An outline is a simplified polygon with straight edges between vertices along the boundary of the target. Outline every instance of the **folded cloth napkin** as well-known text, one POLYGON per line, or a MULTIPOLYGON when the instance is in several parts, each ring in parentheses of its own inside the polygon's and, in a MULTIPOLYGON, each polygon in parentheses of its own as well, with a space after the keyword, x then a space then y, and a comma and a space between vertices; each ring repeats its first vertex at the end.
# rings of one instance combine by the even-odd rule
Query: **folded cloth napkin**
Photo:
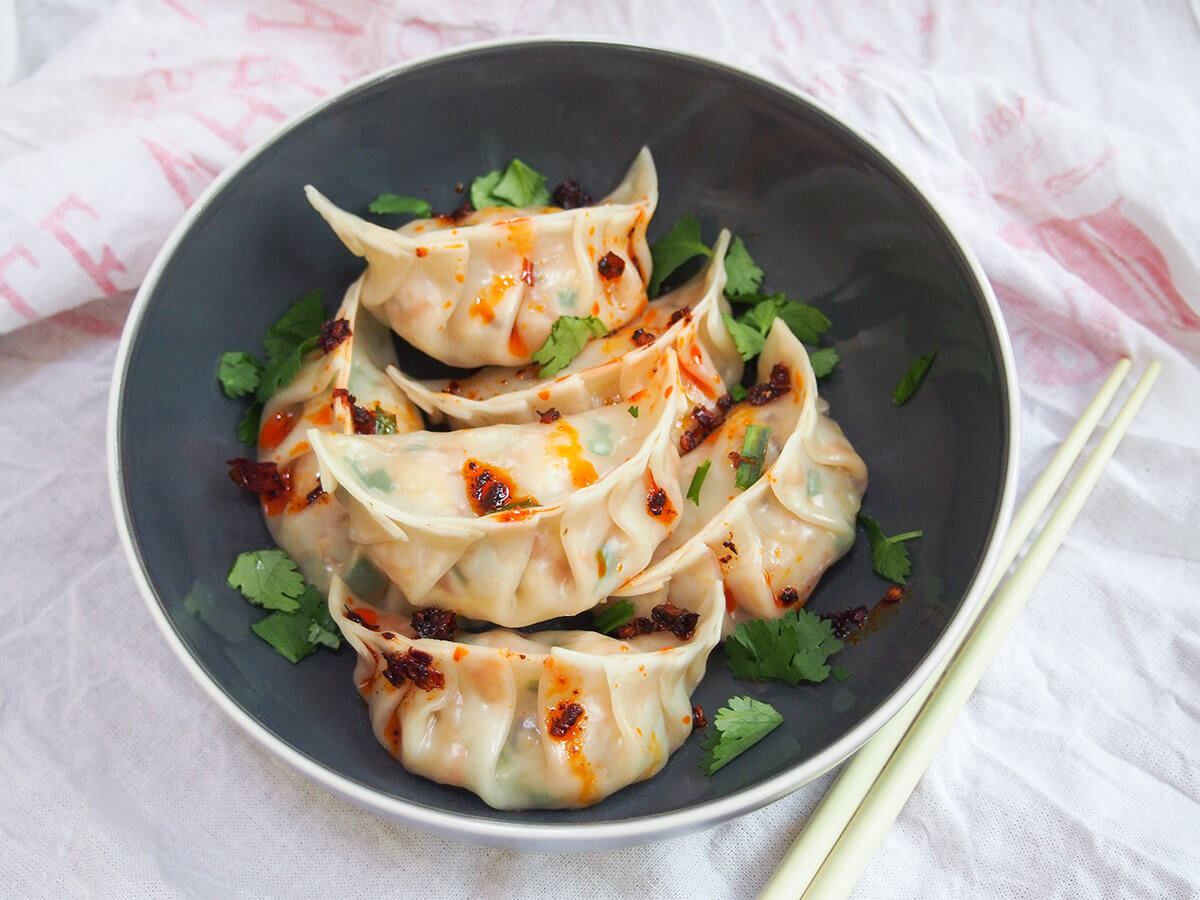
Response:
POLYGON ((1194 534, 1200 519, 1200 242, 1200 98, 1200 22, 1187 4, 1005 4, 998 8, 927 0, 874 3, 800 2, 473 0, 422 2, 263 0, 250 6, 227 0, 45 0, 16 6, 21 59, 37 69, 0 90, 0 333, 52 316, 54 321, 0 337, 0 415, 28 426, 0 435, 0 458, 8 471, 29 471, 29 435, 58 453, 0 508, 31 575, 3 604, 12 626, 0 640, 0 783, 17 782, 0 793, 0 877, 15 894, 371 894, 419 886, 424 896, 539 896, 564 885, 593 896, 747 895, 761 885, 819 795, 813 787, 730 825, 645 848, 562 857, 464 848, 353 810, 269 760, 216 713, 159 644, 118 558, 97 461, 106 374, 121 316, 164 238, 215 175, 295 113, 356 78, 382 67, 480 39, 567 32, 657 43, 735 64, 809 93, 876 139, 940 204, 980 258, 997 292, 1015 345, 1022 398, 1022 484, 1044 463, 1104 373, 1120 355, 1164 359, 1164 376, 1038 593, 865 876, 857 896, 1190 896, 1200 875, 1200 763, 1199 555, 1194 534), (46 502, 81 515, 69 530, 44 526, 46 502), (30 411, 54 405, 53 422, 30 411))

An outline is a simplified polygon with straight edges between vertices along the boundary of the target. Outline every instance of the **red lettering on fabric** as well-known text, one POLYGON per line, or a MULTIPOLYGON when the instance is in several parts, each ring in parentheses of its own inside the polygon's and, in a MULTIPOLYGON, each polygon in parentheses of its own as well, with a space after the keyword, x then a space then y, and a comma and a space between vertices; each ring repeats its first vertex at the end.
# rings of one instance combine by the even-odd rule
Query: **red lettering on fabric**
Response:
POLYGON ((317 96, 323 96, 325 92, 320 88, 302 79, 299 68, 289 61, 277 60, 269 56, 263 55, 244 54, 238 61, 231 87, 235 89, 244 89, 279 83, 297 86, 317 96))
POLYGON ((291 0, 303 13, 302 20, 274 20, 266 19, 254 13, 248 13, 245 22, 246 31, 254 32, 269 29, 293 29, 315 31, 328 31, 345 35, 359 35, 363 33, 363 28, 351 20, 327 8, 309 0, 291 0))
POLYGON ((246 104, 246 109, 238 121, 230 125, 224 125, 199 112, 191 113, 195 118, 237 150, 246 150, 252 142, 249 133, 252 125, 258 118, 265 118, 275 121, 282 121, 285 117, 284 113, 274 106, 251 96, 244 95, 236 98, 246 104))
POLYGON ((10 249, 0 256, 0 296, 4 297, 15 312, 27 319, 36 320, 41 317, 25 300, 3 277, 7 269, 19 259, 36 268, 40 267, 33 255, 22 244, 15 244, 10 249))
POLYGON ((218 172, 217 168, 201 162, 187 152, 178 153, 146 137, 140 137, 141 141, 159 165, 168 183, 185 207, 189 207, 194 201, 200 189, 210 181, 218 172), (189 181, 185 176, 185 172, 190 174, 197 190, 189 186, 189 181))
POLYGON ((117 287, 108 276, 113 272, 126 272, 126 268, 107 244, 102 246, 100 259, 96 260, 85 250, 76 238, 66 227, 65 220, 68 214, 74 211, 85 213, 98 221, 99 215, 76 194, 71 194, 40 224, 41 228, 51 233, 106 295, 111 295, 117 292, 117 287))

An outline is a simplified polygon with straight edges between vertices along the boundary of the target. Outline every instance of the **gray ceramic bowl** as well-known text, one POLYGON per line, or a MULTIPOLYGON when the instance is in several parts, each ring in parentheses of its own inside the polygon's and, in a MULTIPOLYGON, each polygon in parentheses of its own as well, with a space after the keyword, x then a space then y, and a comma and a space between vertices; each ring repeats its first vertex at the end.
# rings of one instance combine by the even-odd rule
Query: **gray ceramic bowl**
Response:
MULTIPOLYGON (((441 55, 379 74, 352 86, 296 120, 217 179, 164 246, 137 296, 121 345, 111 400, 109 445, 112 492, 126 550, 153 615, 192 676, 260 744, 328 788, 371 810, 425 829, 499 845, 567 848, 630 844, 710 825, 778 799, 843 760, 891 716, 958 639, 996 555, 1015 484, 1015 389, 1010 352, 994 297, 978 265, 924 196, 868 141, 804 97, 749 75, 677 53, 613 44, 548 41, 493 44, 441 55), (410 775, 376 743, 351 678, 353 654, 322 652, 294 667, 248 631, 259 614, 224 584, 237 552, 271 545, 255 500, 231 484, 222 461, 240 452, 234 434, 242 408, 222 395, 214 375, 220 351, 259 346, 265 329, 291 301, 317 286, 336 299, 361 268, 306 203, 300 187, 311 181, 336 202, 359 211, 381 190, 424 196, 439 210, 459 204, 453 186, 520 156, 555 181, 572 176, 598 193, 612 187, 642 144, 651 146, 660 172, 662 200, 650 232, 656 238, 683 212, 698 215, 709 238, 723 225, 745 237, 774 289, 817 303, 829 314, 842 364, 822 386, 834 414, 871 469, 865 508, 893 532, 919 528, 910 596, 837 660, 853 672, 850 680, 795 687, 734 681, 718 648, 695 698, 711 714, 732 695, 751 694, 772 703, 786 718, 782 728, 711 779, 699 771, 700 738, 689 740, 660 774, 583 811, 493 811, 471 794, 410 775), (938 362, 914 400, 898 410, 890 392, 912 359, 935 348, 938 362)), ((879 601, 887 585, 873 574, 864 538, 827 574, 808 606, 819 613, 879 601)), ((402 363, 427 372, 429 362, 402 345, 402 363)))

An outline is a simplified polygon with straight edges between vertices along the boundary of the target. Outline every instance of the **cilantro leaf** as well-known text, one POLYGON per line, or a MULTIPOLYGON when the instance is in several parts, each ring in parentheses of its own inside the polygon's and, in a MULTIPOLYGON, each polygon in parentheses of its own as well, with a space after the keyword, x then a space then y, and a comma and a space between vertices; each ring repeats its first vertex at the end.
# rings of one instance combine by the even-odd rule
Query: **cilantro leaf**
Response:
POLYGON ((711 460, 707 460, 700 464, 693 475, 686 494, 686 499, 691 500, 695 505, 699 506, 699 495, 707 475, 711 466, 711 460))
POLYGON ((726 318, 726 324, 745 361, 750 360, 760 352, 766 336, 770 331, 776 318, 781 318, 797 338, 803 342, 813 344, 820 340, 820 336, 831 327, 831 322, 820 310, 809 304, 791 300, 783 292, 770 295, 752 293, 738 295, 730 299, 734 302, 752 307, 735 320, 726 318))
POLYGON ((503 171, 496 170, 473 179, 470 190, 471 203, 477 209, 499 206, 525 207, 530 206, 546 206, 550 200, 550 194, 545 185, 545 177, 517 159, 513 159, 503 171))
POLYGON ((739 623, 725 643, 726 654, 731 672, 735 677, 759 680, 776 680, 795 685, 802 680, 817 682, 825 680, 831 672, 826 659, 844 646, 834 635, 831 623, 806 610, 788 610, 781 618, 773 620, 756 619, 739 623))
POLYGON ((735 402, 739 402, 747 398, 748 394, 747 388, 742 383, 735 383, 729 391, 731 397, 735 402))
POLYGON ((499 183, 503 175, 498 169, 493 171, 478 177, 473 180, 470 187, 470 197, 472 206, 476 209, 481 209, 493 206, 504 206, 508 204, 493 195, 493 190, 499 183))
POLYGON ((829 376, 840 361, 840 357, 836 349, 832 347, 826 347, 808 351, 809 358, 815 377, 820 378, 829 376))
POLYGON ((256 399, 250 405, 238 426, 237 435, 240 442, 248 446, 257 445, 261 416, 264 407, 262 402, 256 399))
POLYGON ((712 251, 701 240, 700 224, 694 216, 686 215, 680 218, 665 235, 651 246, 653 272, 647 293, 652 297, 657 295, 664 280, 687 261, 697 256, 711 257, 712 251))
POLYGON ((418 198, 397 195, 392 193, 381 193, 368 207, 369 211, 376 214, 410 214, 418 218, 428 218, 432 213, 432 208, 428 201, 418 198))
POLYGON ((726 279, 725 294, 734 296, 756 292, 763 281, 764 273, 750 255, 740 237, 734 237, 725 257, 726 279))
POLYGON ((569 364, 585 346, 590 337, 602 337, 607 331, 601 320, 593 316, 586 317, 560 316, 553 324, 550 332, 541 348, 532 354, 533 361, 542 365, 538 377, 546 378, 555 375, 569 364))
POLYGON ((597 631, 605 634, 609 634, 632 618, 635 612, 635 607, 627 600, 620 600, 602 611, 596 615, 594 626, 597 631))
POLYGON ((221 354, 218 370, 218 378, 226 395, 232 398, 237 398, 254 392, 259 386, 263 364, 258 358, 249 353, 229 351, 221 354))
POLYGON ((831 326, 830 320, 816 307, 806 303, 785 299, 785 303, 778 306, 778 316, 782 318, 798 339, 806 343, 817 343, 820 335, 826 332, 831 326))
POLYGON ((290 307, 266 332, 264 342, 268 367, 291 355, 296 348, 308 339, 319 335, 321 326, 325 320, 325 311, 323 305, 323 292, 318 290, 309 293, 290 307))
POLYGON ((639 409, 637 405, 633 405, 628 408, 628 412, 634 419, 638 418, 639 414, 639 409))
POLYGON ((743 360, 748 361, 757 356, 762 350, 765 345, 765 339, 762 333, 754 326, 744 324, 727 315, 722 316, 727 329, 734 341, 737 349, 743 360))
POLYGON ((280 550, 264 550, 240 553, 227 578, 228 584, 242 593, 244 597, 252 603, 271 610, 294 611, 301 607, 297 599, 305 590, 305 582, 296 565, 286 553, 280 550))
POLYGON ((297 602, 297 609, 293 611, 277 611, 250 626, 253 631, 292 663, 296 663, 315 652, 321 644, 337 650, 341 643, 341 637, 322 597, 311 585, 306 585, 297 602))
POLYGON ((374 408, 375 420, 375 434, 397 434, 397 425, 396 416, 388 413, 381 407, 379 403, 376 403, 374 408))
POLYGON ((906 584, 906 578, 911 572, 911 562, 903 542, 923 536, 923 531, 913 531, 890 537, 885 536, 878 522, 870 516, 861 514, 857 517, 859 523, 866 533, 871 549, 873 570, 886 579, 901 585, 906 584))
POLYGON ((710 776, 738 756, 759 742, 782 723, 783 716, 770 705, 749 697, 732 697, 727 706, 720 709, 702 746, 704 756, 700 764, 701 769, 710 776))
POLYGON ((263 373, 257 394, 257 400, 265 403, 272 395, 292 381, 298 373, 303 363, 304 357, 317 346, 318 336, 312 336, 296 346, 282 358, 268 364, 263 373))
POLYGON ((842 682, 846 681, 850 676, 850 671, 846 667, 838 665, 834 665, 830 667, 831 673, 837 681, 842 682))
POLYGON ((911 398, 923 381, 937 355, 936 351, 927 355, 918 357, 910 366, 904 374, 893 391, 893 400, 896 406, 902 406, 911 398))

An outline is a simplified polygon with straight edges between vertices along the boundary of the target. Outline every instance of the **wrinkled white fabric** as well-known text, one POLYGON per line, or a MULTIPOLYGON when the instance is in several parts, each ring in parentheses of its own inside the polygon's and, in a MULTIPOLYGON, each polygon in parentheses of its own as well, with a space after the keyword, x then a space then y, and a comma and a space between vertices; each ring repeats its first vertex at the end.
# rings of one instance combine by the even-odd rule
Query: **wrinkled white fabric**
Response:
POLYGON ((467 41, 520 34, 587 33, 667 44, 733 63, 805 90, 875 137, 945 208, 992 278, 1014 339, 1021 387, 1022 487, 1048 459, 1108 367, 1122 354, 1165 362, 1161 381, 995 662, 863 877, 855 897, 1191 897, 1200 884, 1200 557, 1195 536, 1200 520, 1200 166, 1200 17, 1194 3, 956 4, 940 0, 871 3, 801 2, 466 0, 403 2, 264 0, 250 10, 230 0, 130 0, 107 7, 96 0, 17 2, 18 79, 0 90, 0 331, 0 375, 0 457, 11 477, 0 506, 8 575, 0 610, 0 892, 16 896, 385 896, 541 896, 559 891, 564 868, 580 896, 751 896, 767 878, 827 783, 824 779, 761 811, 701 833, 640 848, 563 857, 472 847, 385 822, 332 797, 260 750, 208 701, 163 643, 127 572, 108 507, 103 458, 103 411, 117 339, 130 297, 168 231, 216 171, 320 95, 378 67, 467 41))

